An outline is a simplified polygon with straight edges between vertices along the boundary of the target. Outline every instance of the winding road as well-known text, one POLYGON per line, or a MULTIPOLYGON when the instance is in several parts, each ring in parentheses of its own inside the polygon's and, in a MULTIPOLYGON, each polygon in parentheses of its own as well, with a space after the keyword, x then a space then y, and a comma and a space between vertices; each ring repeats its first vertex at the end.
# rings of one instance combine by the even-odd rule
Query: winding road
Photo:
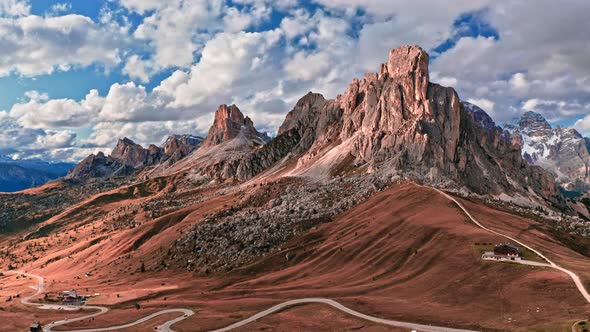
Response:
MULTIPOLYGON (((405 322, 380 318, 364 314, 349 308, 336 301, 325 298, 304 298, 284 302, 276 305, 270 308, 255 314, 250 317, 222 328, 210 331, 211 332, 223 332, 232 330, 243 326, 274 313, 296 305, 316 303, 329 305, 341 311, 361 319, 385 325, 410 329, 422 332, 478 332, 474 330, 459 329, 405 322)), ((83 316, 54 322, 44 326, 44 331, 49 332, 56 332, 53 328, 69 323, 83 320, 101 315, 109 311, 108 307, 96 306, 73 306, 36 303, 31 302, 31 299, 41 294, 44 290, 44 278, 40 276, 20 271, 7 271, 6 274, 24 275, 36 279, 38 283, 37 290, 35 293, 22 299, 21 302, 26 305, 36 306, 42 309, 58 310, 73 309, 84 309, 97 310, 99 311, 83 316)), ((95 332, 110 331, 133 327, 146 322, 158 316, 173 313, 181 313, 182 316, 168 321, 161 325, 155 327, 155 331, 170 332, 174 332, 170 326, 193 315, 194 311, 187 309, 168 309, 159 311, 132 322, 126 324, 108 327, 70 330, 67 332, 95 332)))
MULTIPOLYGON (((380 318, 364 314, 349 308, 334 300, 325 298, 304 298, 284 302, 257 313, 250 317, 227 326, 209 332, 226 332, 246 325, 264 317, 292 306, 304 304, 316 303, 329 305, 347 314, 372 322, 385 325, 404 328, 424 332, 477 332, 472 330, 458 329, 453 328, 418 324, 380 318)), ((40 276, 20 271, 9 271, 5 274, 15 274, 28 276, 36 279, 38 283, 37 289, 35 293, 22 299, 23 304, 51 310, 83 309, 98 310, 95 312, 81 317, 66 319, 49 324, 44 327, 45 332, 54 332, 53 328, 73 322, 79 321, 105 314, 110 309, 100 306, 74 306, 32 303, 31 299, 43 293, 45 285, 44 278, 40 276)), ((548 264, 528 261, 514 261, 521 264, 554 268, 568 274, 574 282, 582 296, 590 303, 590 295, 576 274, 564 268, 559 266, 535 249, 511 237, 490 229, 481 224, 457 199, 436 188, 431 188, 456 204, 468 217, 475 225, 488 232, 506 238, 530 250, 545 260, 548 264)), ((130 323, 111 327, 71 330, 68 332, 93 332, 110 331, 133 327, 146 322, 160 315, 178 313, 183 315, 155 327, 155 331, 174 332, 170 326, 195 314, 191 309, 166 309, 154 313, 130 323)))
MULTIPOLYGON (((43 277, 33 274, 20 271, 8 271, 4 274, 11 274, 24 275, 36 279, 37 283, 36 292, 30 296, 24 297, 21 301, 22 304, 36 306, 42 309, 53 310, 65 310, 72 309, 97 310, 96 312, 76 318, 66 319, 50 323, 44 326, 44 331, 49 332, 55 332, 54 328, 66 324, 94 317, 107 313, 110 310, 106 307, 100 306, 81 306, 59 305, 39 303, 34 303, 30 300, 43 293, 45 288, 45 282, 43 277)), ((183 316, 168 321, 161 325, 154 328, 158 331, 167 332, 174 332, 171 328, 172 325, 193 315, 194 311, 187 309, 166 309, 154 313, 130 323, 111 327, 87 329, 67 330, 70 332, 92 332, 111 331, 135 326, 141 324, 161 315, 175 313, 179 313, 183 316)))
POLYGON ((546 266, 566 273, 574 282, 580 293, 589 304, 590 302, 590 295, 577 274, 558 265, 549 259, 539 251, 529 246, 514 238, 490 229, 481 224, 477 219, 472 216, 469 212, 457 199, 438 189, 431 187, 436 191, 444 196, 456 204, 468 217, 476 225, 486 231, 510 240, 533 252, 543 259, 548 263, 543 265, 539 264, 530 264, 531 262, 526 261, 520 264, 531 265, 546 266))
POLYGON ((397 321, 370 316, 356 311, 345 306, 333 300, 324 298, 304 298, 281 303, 258 313, 248 318, 230 325, 226 327, 211 331, 209 332, 224 332, 232 330, 253 322, 261 318, 282 310, 288 307, 303 304, 317 303, 329 305, 341 311, 356 317, 369 321, 385 325, 410 329, 422 332, 476 332, 473 330, 459 329, 444 327, 419 324, 397 321))

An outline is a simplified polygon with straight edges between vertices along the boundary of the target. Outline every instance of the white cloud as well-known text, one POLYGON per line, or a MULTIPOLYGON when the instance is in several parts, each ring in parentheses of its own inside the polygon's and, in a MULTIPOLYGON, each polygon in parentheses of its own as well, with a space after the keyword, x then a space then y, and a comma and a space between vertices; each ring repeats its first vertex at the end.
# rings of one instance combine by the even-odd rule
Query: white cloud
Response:
POLYGON ((521 108, 526 111, 533 111, 541 114, 546 117, 548 121, 559 121, 572 116, 587 115, 590 111, 590 103, 581 103, 577 101, 550 100, 534 98, 526 100, 522 105, 521 108))
POLYGON ((483 99, 469 99, 467 100, 468 102, 478 106, 491 116, 494 114, 494 108, 495 104, 494 102, 487 99, 481 98, 483 99))
POLYGON ((176 70, 178 71, 173 72, 170 76, 162 81, 159 86, 154 89, 154 91, 163 93, 169 95, 173 95, 178 88, 180 86, 187 83, 191 76, 187 72, 180 70, 176 70))
POLYGON ((219 19, 223 10, 222 1, 214 0, 172 0, 155 4, 150 1, 147 5, 138 6, 139 1, 124 1, 123 5, 128 4, 132 8, 155 9, 150 15, 144 18, 142 23, 138 26, 134 33, 135 38, 146 41, 150 44, 154 51, 153 58, 153 63, 156 69, 171 67, 182 67, 189 66, 194 61, 194 54, 207 38, 210 32, 221 30, 222 24, 219 19))
POLYGON ((590 115, 586 115, 586 116, 576 121, 574 125, 574 128, 579 131, 585 134, 586 135, 590 135, 590 115))
POLYGON ((191 67, 188 80, 184 83, 178 85, 174 93, 174 106, 193 106, 201 104, 208 99, 216 99, 210 103, 219 104, 222 100, 230 98, 233 91, 242 94, 251 93, 267 88, 273 84, 268 75, 272 75, 272 69, 266 65, 272 65, 269 55, 271 48, 275 46, 281 36, 281 32, 276 30, 259 33, 249 33, 245 32, 233 33, 221 33, 217 35, 207 43, 202 52, 200 61, 191 67))
POLYGON ((257 25, 262 22, 268 19, 272 11, 271 7, 265 4, 256 2, 251 2, 252 7, 247 7, 240 10, 235 7, 225 7, 223 20, 224 26, 224 31, 229 32, 237 32, 245 29, 253 25, 257 25))
POLYGON ((19 16, 25 16, 29 14, 30 10, 30 5, 28 1, 16 0, 0 0, 0 17, 5 16, 10 16, 14 17, 19 16))
POLYGON ((499 33, 499 39, 479 37, 462 37, 453 48, 439 56, 432 64, 431 68, 442 76, 452 76, 458 79, 456 87, 463 98, 484 98, 495 102, 496 120, 501 122, 510 119, 524 110, 523 106, 538 111, 553 121, 574 122, 585 109, 585 105, 590 103, 590 91, 585 83, 590 74, 590 67, 584 64, 590 56, 590 45, 587 34, 582 32, 590 30, 590 23, 584 15, 590 8, 590 1, 575 1, 566 6, 549 0, 540 0, 532 7, 528 4, 518 1, 503 1, 492 3, 488 6, 484 16, 499 33), (541 102, 533 108, 533 101, 541 102))
POLYGON ((302 51, 295 54, 295 56, 285 64, 285 70, 290 77, 294 79, 311 80, 316 78, 321 75, 325 74, 330 68, 331 62, 328 54, 326 53, 304 54, 306 52, 302 51))
POLYGON ((511 77, 510 82, 513 88, 523 90, 528 88, 528 83, 526 77, 524 73, 516 73, 511 77))
POLYGON ((117 65, 120 61, 119 49, 123 44, 124 37, 121 31, 99 25, 87 17, 73 14, 64 16, 48 17, 43 17, 31 15, 14 18, 0 18, 0 49, 2 49, 2 56, 0 60, 0 77, 15 72, 22 75, 31 76, 42 74, 49 74, 57 70, 67 70, 74 66, 88 66, 95 63, 108 67, 117 65))
POLYGON ((533 6, 525 2, 484 0, 464 1, 314 0, 321 6, 308 9, 296 0, 169 0, 118 0, 127 10, 106 10, 97 22, 78 15, 51 17, 31 16, 29 1, 0 0, 0 48, 5 51, 0 61, 0 77, 12 72, 28 76, 96 63, 122 72, 135 82, 118 81, 103 97, 96 90, 82 100, 62 99, 52 100, 43 92, 30 92, 7 113, 0 112, 0 118, 11 118, 18 126, 20 140, 27 132, 33 139, 32 144, 55 146, 53 156, 73 155, 97 146, 110 147, 118 137, 128 136, 143 144, 156 143, 169 133, 205 133, 211 122, 211 114, 219 103, 236 103, 262 130, 275 131, 289 109, 306 92, 312 90, 331 98, 344 91, 352 78, 379 70, 379 64, 386 61, 389 50, 401 44, 418 44, 430 51, 456 33, 453 23, 462 13, 475 10, 498 31, 499 38, 463 37, 447 52, 431 55, 431 81, 456 87, 462 98, 478 104, 499 122, 509 119, 527 109, 538 111, 554 120, 572 121, 590 112, 590 68, 586 65, 590 54, 587 32, 590 26, 584 14, 590 10, 590 2, 574 1, 568 6, 546 0, 540 0, 533 6), (83 131, 90 148, 68 140, 68 128, 83 131), (173 72, 151 91, 143 85, 165 69, 173 72), (266 23, 279 12, 286 15, 276 29, 262 31, 266 23), (124 16, 131 12, 142 15, 141 23, 132 31, 124 16))
POLYGON ((166 115, 163 108, 167 102, 159 98, 158 94, 148 95, 144 86, 138 85, 132 82, 124 84, 120 84, 116 83, 112 85, 107 95, 103 106, 99 113, 99 120, 111 122, 120 121, 133 121, 133 122, 154 120, 159 117, 166 115))
POLYGON ((64 148, 67 147, 72 146, 77 135, 71 131, 64 130, 62 131, 46 131, 46 135, 42 136, 37 136, 36 142, 40 148, 41 147, 48 149, 64 148))
POLYGON ((103 103, 102 99, 98 94, 98 90, 91 90, 81 102, 79 102, 69 99, 56 99, 46 100, 47 95, 41 95, 37 92, 28 92, 27 95, 30 98, 28 102, 24 103, 15 104, 10 111, 10 116, 15 119, 21 125, 32 128, 71 128, 80 127, 86 125, 95 119, 103 103))
POLYGON ((143 14, 148 11, 154 10, 161 7, 164 1, 156 0, 120 0, 121 4, 125 7, 132 11, 134 11, 140 14, 143 14))
POLYGON ((103 122, 98 124, 93 127, 93 132, 88 142, 101 146, 107 146, 112 147, 117 138, 127 137, 146 147, 150 144, 161 144, 170 134, 194 134, 207 132, 212 122, 212 113, 201 116, 193 120, 179 121, 159 121, 136 123, 131 122, 127 123, 120 122, 112 123, 103 122))
POLYGON ((50 11, 53 14, 57 14, 70 11, 72 8, 71 4, 69 3, 57 3, 53 5, 52 4, 50 11))
POLYGON ((150 76, 148 72, 149 65, 145 62, 137 55, 133 55, 128 57, 126 61, 125 65, 123 69, 123 73, 128 75, 132 79, 136 79, 143 83, 149 82, 150 76))
POLYGON ((5 112, 0 112, 0 155, 9 155, 15 158, 39 158, 47 160, 79 160, 79 158, 73 156, 78 152, 78 148, 73 148, 76 144, 76 133, 66 130, 48 130, 29 128, 24 127, 20 125, 5 112), (59 149, 62 151, 58 159, 54 157, 59 149), (64 152, 69 150, 69 154, 64 152))

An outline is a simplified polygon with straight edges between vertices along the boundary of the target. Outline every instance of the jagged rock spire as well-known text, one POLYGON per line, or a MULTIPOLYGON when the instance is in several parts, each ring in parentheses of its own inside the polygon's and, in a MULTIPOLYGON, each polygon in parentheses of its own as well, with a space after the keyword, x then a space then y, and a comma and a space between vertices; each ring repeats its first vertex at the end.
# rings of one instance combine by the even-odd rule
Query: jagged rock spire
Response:
POLYGON ((255 128, 253 122, 249 117, 245 117, 236 105, 229 105, 222 104, 218 108, 215 114, 214 122, 201 146, 207 147, 214 146, 233 139, 242 133, 246 138, 251 139, 261 144, 269 140, 266 135, 258 132, 255 128))

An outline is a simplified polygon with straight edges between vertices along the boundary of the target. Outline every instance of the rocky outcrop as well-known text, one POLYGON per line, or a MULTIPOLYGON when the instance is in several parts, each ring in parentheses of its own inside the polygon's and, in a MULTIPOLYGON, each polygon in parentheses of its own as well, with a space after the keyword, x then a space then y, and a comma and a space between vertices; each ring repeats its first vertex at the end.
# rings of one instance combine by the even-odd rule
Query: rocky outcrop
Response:
MULTIPOLYGON (((140 145, 125 137, 124 139, 119 139, 115 147, 112 151, 110 156, 113 160, 117 161, 123 165, 128 166, 135 168, 141 167, 147 162, 149 153, 150 154, 159 154, 160 152, 158 148, 154 149, 150 147, 152 149, 145 149, 140 145)), ((154 158, 149 158, 150 160, 154 158)))
POLYGON ((133 170, 133 167, 124 165, 111 157, 107 157, 103 152, 99 152, 96 154, 92 154, 80 162, 76 166, 65 178, 78 179, 82 179, 99 178, 113 176, 122 176, 131 174, 133 170))
MULTIPOLYGON (((248 153, 241 155, 237 158, 229 158, 209 165, 200 171, 211 178, 224 179, 232 178, 240 181, 249 179, 274 165, 279 161, 296 157, 306 152, 317 139, 318 130, 330 123, 329 114, 320 112, 327 103, 326 99, 320 94, 310 92, 298 101, 292 111, 287 115, 286 119, 280 128, 276 137, 266 144, 248 153)), ((340 111, 335 103, 332 109, 336 112, 334 120, 340 117, 340 111)))
POLYGON ((236 167, 247 171, 235 173, 241 178, 248 178, 256 174, 257 168, 248 166, 252 164, 266 164, 269 156, 279 157, 284 154, 287 159, 297 159, 297 166, 290 175, 332 176, 337 168, 362 168, 386 172, 399 171, 430 183, 451 181, 480 194, 518 193, 524 195, 533 195, 549 198, 556 194, 552 176, 537 167, 531 167, 521 158, 519 146, 512 144, 501 129, 497 127, 485 112, 468 107, 461 102, 455 90, 429 82, 428 54, 418 46, 404 46, 391 51, 388 61, 382 65, 380 73, 367 74, 362 80, 354 79, 344 94, 333 100, 325 100, 321 95, 310 93, 303 97, 286 117, 275 140, 285 140, 284 136, 289 135, 294 139, 281 148, 289 152, 274 150, 272 142, 257 152, 262 155, 254 162, 253 157, 245 158, 240 162, 247 165, 236 167))
MULTIPOLYGON (((418 46, 404 46, 390 51, 389 58, 378 73, 367 74, 362 80, 354 79, 344 94, 330 101, 318 94, 309 93, 299 100, 280 128, 277 136, 267 145, 268 137, 258 132, 249 118, 244 116, 235 105, 221 105, 216 112, 214 123, 199 149, 169 169, 169 173, 189 168, 211 178, 223 179, 247 180, 268 169, 290 165, 285 175, 294 176, 329 177, 344 171, 365 171, 391 174, 402 173, 418 180, 434 184, 450 182, 480 194, 499 194, 503 193, 550 198, 556 194, 552 175, 537 167, 529 166, 521 156, 520 147, 482 110, 460 100, 455 90, 429 82, 428 64, 429 55, 418 46)), ((138 165, 148 155, 157 155, 157 151, 149 152, 142 151, 131 145, 117 150, 116 157, 124 160, 124 165, 138 165)))
POLYGON ((166 156, 169 156, 169 160, 175 162, 181 159, 189 154, 193 151, 202 143, 203 139, 202 137, 190 135, 171 135, 166 140, 163 145, 163 151, 166 156))
POLYGON ((169 164, 178 161, 190 153, 198 147, 202 140, 201 138, 188 135, 173 135, 168 138, 162 148, 152 144, 146 149, 127 138, 119 139, 111 154, 107 157, 104 153, 100 152, 96 155, 92 154, 79 163, 67 176, 69 178, 96 178, 114 176, 126 176, 134 173, 147 167, 154 166, 166 161, 169 164))
POLYGON ((202 144, 205 147, 211 147, 236 138, 240 136, 253 142, 259 145, 262 145, 271 139, 265 134, 259 133, 255 128, 253 122, 249 117, 245 117, 236 105, 226 105, 224 104, 219 106, 215 114, 214 122, 202 144))
POLYGON ((590 189, 590 147, 588 143, 589 139, 584 137, 574 129, 558 126, 552 127, 541 114, 529 111, 514 121, 505 124, 505 128, 510 134, 511 140, 522 148, 522 156, 530 164, 540 166, 554 175, 562 186, 569 190, 582 192, 590 189))

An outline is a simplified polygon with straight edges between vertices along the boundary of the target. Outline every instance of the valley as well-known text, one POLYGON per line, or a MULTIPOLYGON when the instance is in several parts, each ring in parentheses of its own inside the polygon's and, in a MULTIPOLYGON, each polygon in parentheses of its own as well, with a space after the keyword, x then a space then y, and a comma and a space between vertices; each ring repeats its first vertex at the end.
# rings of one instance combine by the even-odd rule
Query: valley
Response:
MULTIPOLYGON (((166 270, 154 271, 138 272, 128 276, 119 272, 115 264, 107 264, 89 277, 83 277, 84 270, 67 260, 50 263, 48 267, 31 269, 36 273, 52 275, 46 287, 53 291, 72 288, 87 289, 102 294, 89 303, 108 306, 113 313, 104 314, 109 320, 100 319, 72 322, 63 326, 69 328, 118 325, 147 316, 144 311, 156 311, 183 307, 194 311, 199 330, 208 331, 232 324, 238 312, 240 317, 246 318, 275 304, 293 299, 315 297, 333 299, 361 313, 389 319, 402 318, 406 322, 434 324, 442 321, 449 327, 479 330, 501 330, 515 326, 548 325, 570 320, 588 310, 590 306, 567 275, 551 269, 485 262, 472 255, 470 247, 476 241, 502 241, 476 226, 459 208, 436 191, 407 183, 401 183, 380 193, 347 212, 307 233, 290 240, 281 251, 274 252, 257 262, 229 272, 201 273, 166 270), (475 325, 459 318, 475 316, 481 324, 475 325), (499 302, 503 311, 492 316, 487 315, 499 302), (438 309, 434 311, 421 311, 425 303, 438 309), (557 301, 569 304, 556 309, 552 304, 557 301), (453 251, 439 251, 441 247, 452 247, 453 251), (131 309, 136 301, 142 309, 131 309), (427 209, 423 208, 425 200, 429 202, 427 209), (491 293, 484 290, 491 287, 495 290, 491 293), (443 274, 452 278, 439 279, 443 274), (133 284, 133 289, 123 290, 133 284), (535 292, 540 287, 544 292, 535 292)), ((531 221, 490 209, 473 209, 472 214, 487 221, 500 216, 511 221, 510 226, 492 223, 499 230, 531 241, 545 236, 520 230, 530 227, 531 221)), ((587 259, 547 240, 534 240, 536 245, 552 253, 560 253, 550 258, 579 273, 583 280, 588 280, 590 266, 583 263, 587 259)), ((174 325, 176 331, 193 331, 195 327, 192 316, 174 325)), ((89 248, 70 255, 74 261, 95 256, 89 248)), ((117 247, 107 243, 99 252, 113 252, 117 247)), ((2 281, 2 289, 14 282, 5 276, 2 281)), ((150 222, 137 228, 149 231, 150 222)))

